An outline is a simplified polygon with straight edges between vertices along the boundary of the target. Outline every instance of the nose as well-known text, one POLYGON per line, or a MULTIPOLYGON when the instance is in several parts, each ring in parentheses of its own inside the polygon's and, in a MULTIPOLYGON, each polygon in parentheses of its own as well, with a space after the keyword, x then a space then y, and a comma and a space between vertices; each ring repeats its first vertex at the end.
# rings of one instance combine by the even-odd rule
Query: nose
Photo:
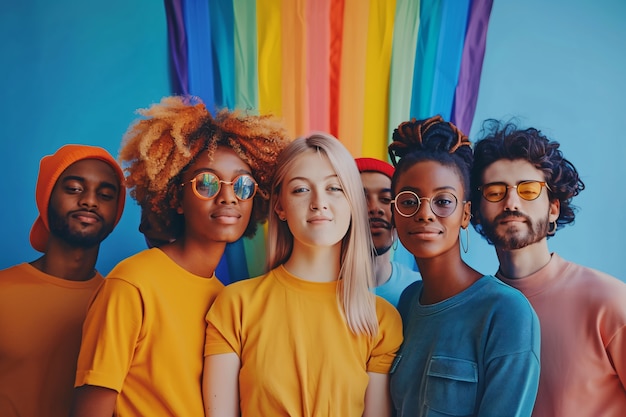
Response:
POLYGON ((420 205, 417 212, 415 213, 414 218, 415 221, 434 221, 435 217, 436 217, 431 208, 430 203, 430 198, 420 198, 420 205))
POLYGON ((519 211, 520 203, 520 198, 517 192, 517 188, 513 186, 509 186, 507 192, 503 201, 505 211, 519 211))
POLYGON ((237 204, 238 200, 235 194, 234 189, 234 184, 226 181, 220 181, 220 188, 218 192, 217 199, 220 204, 237 204))
POLYGON ((310 206, 310 209, 313 211, 320 210, 324 210, 328 209, 328 205, 323 195, 323 193, 315 191, 313 192, 312 193, 312 198, 310 206))
POLYGON ((371 215, 378 215, 380 216, 384 214, 384 211, 377 199, 372 196, 368 195, 366 195, 367 204, 368 208, 368 213, 371 215))
POLYGON ((88 189, 84 190, 79 201, 79 205, 82 207, 91 208, 97 207, 98 205, 98 200, 97 191, 95 190, 91 190, 88 189))

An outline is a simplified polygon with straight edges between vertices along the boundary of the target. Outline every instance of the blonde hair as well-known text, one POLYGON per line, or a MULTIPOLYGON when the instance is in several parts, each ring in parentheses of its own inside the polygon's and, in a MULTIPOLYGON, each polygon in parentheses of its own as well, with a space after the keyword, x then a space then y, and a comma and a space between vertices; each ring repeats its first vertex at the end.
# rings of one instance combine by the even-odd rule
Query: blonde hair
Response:
POLYGON ((230 148, 251 168, 253 176, 259 185, 259 192, 255 195, 252 216, 243 236, 252 237, 257 229, 257 224, 265 221, 268 209, 269 189, 273 168, 278 155, 289 142, 285 128, 270 115, 250 115, 237 111, 220 110, 214 118, 200 100, 193 97, 173 96, 163 98, 160 102, 137 112, 144 117, 132 123, 124 137, 120 157, 127 173, 126 181, 131 195, 142 207, 142 220, 140 231, 148 237, 164 241, 181 237, 184 232, 183 216, 176 212, 182 194, 181 177, 187 168, 205 151, 211 159, 218 145, 230 148))
POLYGON ((322 133, 314 133, 308 136, 296 139, 285 148, 278 158, 272 183, 268 226, 267 265, 269 270, 273 269, 287 261, 291 255, 293 247, 293 237, 286 223, 281 221, 275 211, 280 194, 283 181, 296 162, 298 156, 310 150, 318 152, 327 158, 336 173, 350 207, 351 213, 350 227, 343 239, 341 250, 341 270, 338 288, 338 302, 352 332, 358 334, 376 335, 378 331, 378 323, 375 305, 375 297, 369 290, 373 285, 373 247, 367 214, 367 207, 359 172, 352 156, 339 140, 328 134, 322 133))

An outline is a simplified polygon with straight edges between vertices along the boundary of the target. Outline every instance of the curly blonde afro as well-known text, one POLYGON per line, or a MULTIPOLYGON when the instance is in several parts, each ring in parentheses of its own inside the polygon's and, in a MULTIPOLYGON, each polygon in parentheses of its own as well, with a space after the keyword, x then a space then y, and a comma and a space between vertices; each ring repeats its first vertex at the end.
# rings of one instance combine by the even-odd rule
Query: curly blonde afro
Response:
POLYGON ((182 193, 181 178, 187 167, 194 163, 201 152, 208 152, 210 160, 218 146, 230 147, 250 167, 253 175, 259 185, 254 201, 252 215, 244 236, 251 237, 255 234, 258 224, 266 220, 269 206, 269 191, 272 172, 278 155, 289 141, 286 131, 282 125, 270 115, 251 115, 238 111, 220 110, 214 118, 197 98, 173 96, 163 98, 160 103, 138 111, 144 118, 135 121, 125 134, 120 152, 120 159, 127 173, 126 181, 131 196, 142 207, 142 222, 139 229, 150 241, 168 241, 181 237, 184 233, 184 217, 175 210, 180 204, 182 193))

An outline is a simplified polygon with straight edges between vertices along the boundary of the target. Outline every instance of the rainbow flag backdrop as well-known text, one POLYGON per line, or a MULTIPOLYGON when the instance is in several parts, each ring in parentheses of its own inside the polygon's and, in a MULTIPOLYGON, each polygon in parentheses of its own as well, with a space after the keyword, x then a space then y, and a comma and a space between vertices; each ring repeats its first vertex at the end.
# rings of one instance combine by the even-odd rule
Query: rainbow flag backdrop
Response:
MULTIPOLYGON (((488 26, 493 0, 165 0, 170 51, 173 93, 199 96, 209 109, 238 108, 257 113, 272 113, 282 118, 290 134, 295 137, 317 130, 329 132, 342 141, 355 157, 368 156, 386 160, 388 143, 394 128, 400 123, 413 117, 420 119, 439 114, 456 124, 464 132, 469 133, 476 105, 488 26)), ((265 253, 263 232, 253 239, 244 239, 229 245, 216 274, 226 283, 263 273, 265 253)), ((407 255, 398 250, 396 258, 407 255)))

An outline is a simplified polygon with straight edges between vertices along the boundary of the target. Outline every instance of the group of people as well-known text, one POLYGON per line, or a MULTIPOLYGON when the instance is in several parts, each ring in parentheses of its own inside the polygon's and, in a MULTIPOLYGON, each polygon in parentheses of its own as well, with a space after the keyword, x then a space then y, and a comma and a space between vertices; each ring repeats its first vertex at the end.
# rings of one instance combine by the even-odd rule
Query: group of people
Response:
POLYGON ((463 132, 439 116, 401 123, 394 131, 389 150, 391 164, 372 158, 354 158, 338 139, 319 131, 292 141, 276 118, 223 110, 212 116, 201 102, 187 97, 168 97, 144 110, 125 135, 119 157, 125 172, 104 148, 69 144, 41 160, 35 196, 39 213, 29 239, 41 258, 0 271, 0 416, 61 416, 434 416, 626 416, 626 284, 608 275, 570 262, 549 251, 547 240, 576 217, 572 198, 585 188, 575 168, 540 130, 486 122, 483 138, 472 144, 463 132), (100 245, 121 218, 127 189, 142 209, 140 228, 150 248, 120 262, 105 278, 94 269, 100 245), (253 235, 267 219, 267 274, 223 286, 214 273, 228 243, 253 235), (462 259, 461 250, 468 251, 470 224, 495 247, 500 266, 494 275, 479 273, 462 259), (397 240, 415 257, 419 273, 391 259, 397 240))

